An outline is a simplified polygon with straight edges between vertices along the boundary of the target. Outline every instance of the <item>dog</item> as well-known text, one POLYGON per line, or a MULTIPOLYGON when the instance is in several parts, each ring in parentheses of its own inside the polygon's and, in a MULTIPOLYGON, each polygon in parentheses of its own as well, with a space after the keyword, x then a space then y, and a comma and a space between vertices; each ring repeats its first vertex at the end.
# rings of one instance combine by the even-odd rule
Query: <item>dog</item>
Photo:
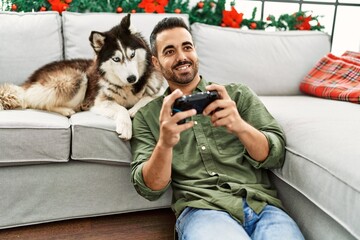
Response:
POLYGON ((0 110, 15 109, 27 109, 25 108, 44 110, 58 113, 65 116, 70 116, 76 112, 88 110, 116 121, 116 131, 121 139, 128 140, 132 137, 132 124, 131 119, 139 109, 153 99, 161 95, 165 89, 164 80, 161 73, 157 72, 152 64, 150 47, 142 35, 130 27, 130 13, 116 26, 106 32, 92 31, 89 38, 92 47, 95 53, 95 59, 77 59, 52 62, 36 70, 22 85, 4 84, 0 87, 0 110))

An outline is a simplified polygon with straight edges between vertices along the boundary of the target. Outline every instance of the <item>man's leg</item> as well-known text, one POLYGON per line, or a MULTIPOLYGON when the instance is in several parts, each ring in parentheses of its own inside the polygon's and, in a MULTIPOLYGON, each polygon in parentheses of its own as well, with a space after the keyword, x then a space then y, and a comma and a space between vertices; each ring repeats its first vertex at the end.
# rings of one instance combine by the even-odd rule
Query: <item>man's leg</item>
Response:
POLYGON ((304 238, 300 230, 297 225, 291 217, 287 215, 284 211, 276 207, 269 205, 267 205, 264 209, 259 215, 259 219, 256 225, 255 229, 251 235, 252 240, 261 240, 265 239, 270 240, 304 240, 304 238))
POLYGON ((242 226, 227 213, 223 211, 210 210, 190 208, 188 206, 182 213, 179 217, 176 222, 176 229, 178 233, 179 240, 217 240, 221 239, 232 240, 250 240, 250 238, 245 231, 242 226))

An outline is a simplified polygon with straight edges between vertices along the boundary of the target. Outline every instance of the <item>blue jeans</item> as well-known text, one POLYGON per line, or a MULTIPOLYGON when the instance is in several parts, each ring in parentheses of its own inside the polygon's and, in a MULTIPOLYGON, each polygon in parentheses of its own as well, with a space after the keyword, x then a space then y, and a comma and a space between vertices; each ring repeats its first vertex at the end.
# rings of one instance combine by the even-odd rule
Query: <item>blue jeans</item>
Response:
POLYGON ((256 214, 244 201, 244 208, 245 220, 244 224, 241 224, 230 216, 229 214, 223 211, 199 209, 188 207, 182 212, 176 222, 176 230, 180 240, 218 240, 222 239, 231 240, 246 240, 250 239, 259 240, 301 240, 305 240, 297 225, 285 212, 278 208, 270 205, 267 205, 260 214, 256 214))

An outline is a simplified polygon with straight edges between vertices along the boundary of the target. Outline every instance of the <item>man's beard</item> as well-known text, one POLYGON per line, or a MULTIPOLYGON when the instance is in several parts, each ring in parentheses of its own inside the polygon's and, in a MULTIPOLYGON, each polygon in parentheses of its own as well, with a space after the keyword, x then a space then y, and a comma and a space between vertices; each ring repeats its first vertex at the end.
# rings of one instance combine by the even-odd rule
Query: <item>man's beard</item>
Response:
POLYGON ((169 81, 179 85, 185 85, 189 83, 194 79, 198 72, 198 61, 195 62, 195 63, 188 61, 182 61, 180 62, 179 62, 175 65, 169 70, 166 69, 160 64, 161 71, 165 79, 166 79, 169 81), (191 68, 192 67, 191 71, 185 74, 175 74, 173 70, 174 69, 179 66, 184 64, 189 64, 191 68))

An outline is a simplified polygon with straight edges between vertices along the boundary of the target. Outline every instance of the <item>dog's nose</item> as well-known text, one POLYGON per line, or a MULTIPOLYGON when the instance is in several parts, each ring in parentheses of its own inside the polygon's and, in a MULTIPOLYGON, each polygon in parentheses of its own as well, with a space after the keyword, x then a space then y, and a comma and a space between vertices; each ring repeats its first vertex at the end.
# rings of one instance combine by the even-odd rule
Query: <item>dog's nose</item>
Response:
POLYGON ((127 80, 129 83, 134 83, 136 80, 136 76, 132 75, 128 77, 127 80))

